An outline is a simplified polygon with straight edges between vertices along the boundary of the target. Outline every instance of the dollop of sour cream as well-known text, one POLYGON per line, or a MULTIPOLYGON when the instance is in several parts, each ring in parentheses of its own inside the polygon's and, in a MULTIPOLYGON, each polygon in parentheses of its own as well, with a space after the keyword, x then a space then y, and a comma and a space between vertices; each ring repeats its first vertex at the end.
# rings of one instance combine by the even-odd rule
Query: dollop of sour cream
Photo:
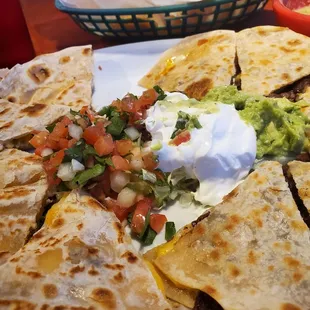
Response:
POLYGON ((197 179, 200 185, 195 194, 195 199, 205 205, 215 205, 221 202, 224 196, 230 192, 246 177, 253 165, 256 155, 256 136, 254 128, 243 121, 240 117, 234 106, 215 102, 200 102, 194 99, 190 99, 182 93, 170 93, 164 100, 158 101, 147 111, 146 126, 152 137, 152 148, 158 156, 160 169, 165 172, 171 172, 179 168, 184 167, 188 177, 197 179), (193 128, 190 132, 191 136, 190 140, 177 146, 170 143, 171 136, 175 129, 179 110, 197 118, 202 128, 193 128))

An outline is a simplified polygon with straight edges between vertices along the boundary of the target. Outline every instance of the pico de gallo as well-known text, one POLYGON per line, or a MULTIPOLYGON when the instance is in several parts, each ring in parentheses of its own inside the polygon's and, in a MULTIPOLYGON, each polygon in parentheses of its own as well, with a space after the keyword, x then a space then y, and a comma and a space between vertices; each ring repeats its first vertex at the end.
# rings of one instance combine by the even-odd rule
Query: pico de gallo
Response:
MULTIPOLYGON (((167 220, 166 216, 153 212, 163 206, 171 194, 171 187, 167 181, 167 175, 157 169, 158 162, 147 142, 149 138, 144 126, 143 121, 146 116, 146 110, 159 99, 163 99, 165 95, 160 88, 145 90, 140 98, 128 93, 122 100, 116 100, 109 106, 96 113, 85 106, 78 112, 71 110, 69 116, 65 116, 58 122, 48 127, 46 131, 37 132, 29 142, 35 149, 35 153, 43 158, 43 165, 48 177, 48 183, 59 191, 64 191, 82 187, 106 206, 113 211, 121 222, 126 220, 134 234, 146 245, 152 244, 155 237, 164 227, 167 220)), ((170 224, 166 226, 166 234, 170 240, 174 232, 170 224)))

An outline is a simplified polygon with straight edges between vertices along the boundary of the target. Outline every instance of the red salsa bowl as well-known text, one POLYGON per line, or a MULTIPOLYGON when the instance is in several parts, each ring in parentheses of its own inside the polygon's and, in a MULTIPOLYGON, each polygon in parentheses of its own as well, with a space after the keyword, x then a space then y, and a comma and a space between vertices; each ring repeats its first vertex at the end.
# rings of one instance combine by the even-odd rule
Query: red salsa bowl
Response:
POLYGON ((276 15, 277 20, 280 26, 287 27, 297 32, 305 35, 310 36, 310 15, 308 15, 296 12, 294 10, 302 8, 310 5, 310 0, 273 0, 273 9, 276 15))

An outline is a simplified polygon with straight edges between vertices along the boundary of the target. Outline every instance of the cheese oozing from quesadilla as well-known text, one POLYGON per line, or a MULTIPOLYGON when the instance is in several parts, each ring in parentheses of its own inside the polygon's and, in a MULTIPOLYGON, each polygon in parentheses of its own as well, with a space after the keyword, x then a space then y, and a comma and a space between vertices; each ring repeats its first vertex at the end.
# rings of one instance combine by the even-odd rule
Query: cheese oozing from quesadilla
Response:
POLYGON ((158 156, 160 169, 165 172, 172 172, 184 167, 184 173, 181 178, 197 179, 200 185, 195 193, 195 199, 205 205, 215 205, 222 201, 223 197, 236 187, 241 180, 246 177, 253 165, 256 155, 256 135, 253 127, 245 123, 240 117, 234 106, 211 102, 205 103, 187 98, 184 94, 170 93, 163 101, 159 101, 147 111, 147 117, 145 121, 146 127, 152 136, 152 147, 158 156), (189 130, 190 137, 189 141, 176 145, 172 144, 172 137, 179 123, 184 122, 184 119, 180 119, 180 113, 186 113, 184 117, 193 118, 199 122, 199 126, 188 125, 194 127, 189 130))
POLYGON ((167 310, 171 309, 161 292, 158 288, 155 281, 143 260, 133 247, 130 238, 112 211, 108 211, 95 199, 77 191, 75 191, 64 197, 48 211, 43 227, 35 234, 30 241, 7 262, 0 267, 0 309, 15 309, 23 307, 25 309, 33 309, 45 307, 52 309, 60 308, 65 309, 120 309, 145 310, 150 309, 167 310))

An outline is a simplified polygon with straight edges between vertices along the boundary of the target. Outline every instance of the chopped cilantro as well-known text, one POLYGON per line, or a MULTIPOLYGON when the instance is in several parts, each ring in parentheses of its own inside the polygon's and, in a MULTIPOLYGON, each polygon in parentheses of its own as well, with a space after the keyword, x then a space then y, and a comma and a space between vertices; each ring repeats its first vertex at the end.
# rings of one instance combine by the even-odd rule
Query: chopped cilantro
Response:
POLYGON ((157 100, 163 100, 166 96, 166 95, 162 89, 157 85, 152 88, 157 92, 159 96, 158 96, 157 100))
POLYGON ((194 128, 200 129, 202 127, 197 117, 197 116, 194 115, 192 116, 182 111, 179 111, 178 114, 178 118, 175 127, 175 129, 171 136, 171 139, 175 138, 181 131, 185 129, 190 130, 194 128))

